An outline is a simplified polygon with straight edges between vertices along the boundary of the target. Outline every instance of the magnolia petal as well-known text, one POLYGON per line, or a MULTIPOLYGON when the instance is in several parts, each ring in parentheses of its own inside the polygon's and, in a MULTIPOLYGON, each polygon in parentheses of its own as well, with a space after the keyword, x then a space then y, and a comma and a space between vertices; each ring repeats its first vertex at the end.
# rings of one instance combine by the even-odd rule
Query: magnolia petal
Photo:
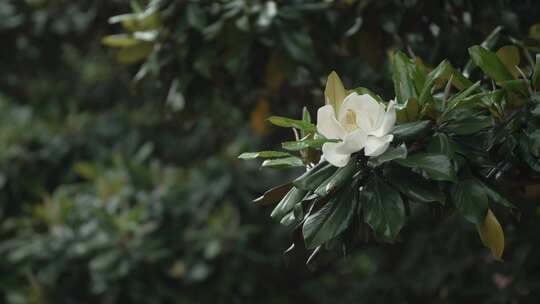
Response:
POLYGON ((359 95, 358 93, 354 92, 346 97, 341 107, 340 115, 338 120, 342 124, 346 123, 346 116, 348 111, 351 111, 355 113, 357 126, 369 135, 374 131, 378 123, 378 120, 384 110, 384 106, 378 102, 368 94, 359 95))
POLYGON ((363 131, 358 129, 346 135, 341 143, 336 149, 337 152, 343 154, 351 154, 357 152, 361 150, 365 147, 367 138, 367 134, 363 131))
POLYGON ((324 136, 329 139, 342 139, 346 133, 337 120, 335 114, 334 109, 331 105, 327 105, 319 108, 317 115, 317 131, 324 136))
POLYGON ((322 148, 323 156, 328 162, 334 166, 339 167, 344 167, 349 162, 350 158, 350 154, 342 154, 337 151, 338 149, 342 144, 343 143, 325 143, 322 148))
POLYGON ((366 145, 364 149, 366 157, 367 156, 372 156, 370 157, 378 156, 385 152, 389 146, 390 143, 393 139, 393 135, 385 135, 387 136, 380 137, 372 136, 368 136, 366 141, 366 145))
POLYGON ((341 80, 336 72, 332 71, 329 76, 328 76, 324 93, 325 95, 326 104, 331 105, 334 107, 336 113, 340 113, 340 107, 346 95, 346 91, 343 85, 341 80))
POLYGON ((379 125, 377 129, 371 134, 369 135, 375 135, 373 136, 381 137, 387 135, 393 128, 395 124, 396 120, 395 102, 393 100, 389 102, 386 112, 383 113, 379 119, 379 125))

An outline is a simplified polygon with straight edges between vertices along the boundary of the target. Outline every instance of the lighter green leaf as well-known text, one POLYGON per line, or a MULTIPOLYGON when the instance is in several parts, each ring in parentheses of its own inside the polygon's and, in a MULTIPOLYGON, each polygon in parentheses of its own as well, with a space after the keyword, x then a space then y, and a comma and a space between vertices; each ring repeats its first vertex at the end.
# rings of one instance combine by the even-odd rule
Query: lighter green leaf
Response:
POLYGON ((292 156, 288 153, 279 151, 260 151, 258 152, 245 152, 238 156, 239 159, 247 159, 266 158, 277 158, 281 157, 292 156))

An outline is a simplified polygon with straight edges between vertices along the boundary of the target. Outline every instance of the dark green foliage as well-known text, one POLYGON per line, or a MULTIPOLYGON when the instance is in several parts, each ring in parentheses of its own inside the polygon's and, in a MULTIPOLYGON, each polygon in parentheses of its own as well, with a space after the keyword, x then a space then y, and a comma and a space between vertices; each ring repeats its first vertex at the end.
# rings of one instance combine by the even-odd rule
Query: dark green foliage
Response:
MULTIPOLYGON (((402 49, 400 69, 427 79, 405 85, 400 102, 411 96, 444 105, 439 97, 426 93, 444 86, 427 80, 428 70, 445 58, 458 68, 468 61, 467 47, 478 44, 499 24, 504 25, 482 46, 494 52, 509 34, 533 49, 539 42, 525 35, 540 13, 536 1, 276 1, 275 8, 267 1, 151 1, 98 0, 94 1, 0 1, 0 178, 0 303, 467 303, 534 303, 538 296, 539 259, 537 201, 511 197, 523 216, 518 224, 496 208, 509 205, 506 192, 486 192, 491 207, 505 226, 507 241, 506 264, 494 263, 467 221, 444 212, 451 201, 441 193, 446 182, 429 183, 419 174, 408 176, 407 182, 419 185, 403 197, 404 210, 410 217, 393 246, 362 242, 343 247, 337 243, 325 244, 329 251, 320 250, 317 270, 309 271, 304 264, 311 252, 294 235, 295 249, 282 258, 289 234, 267 216, 293 185, 288 184, 268 192, 253 205, 250 200, 269 188, 294 179, 287 171, 260 170, 256 163, 237 160, 242 151, 278 149, 280 141, 291 140, 289 130, 266 127, 256 130, 259 116, 279 115, 298 118, 304 104, 312 112, 323 103, 323 79, 332 69, 338 71, 347 85, 360 84, 389 99, 394 97, 387 50, 402 49), (409 70, 411 51, 426 64, 426 70, 409 70), (257 117, 258 105, 270 105, 257 117), (421 199, 447 203, 422 204, 421 199)), ((482 167, 494 177, 510 175, 507 164, 520 164, 520 172, 534 172, 538 156, 535 135, 538 112, 520 113, 495 120, 498 129, 477 139, 451 128, 460 117, 450 109, 437 134, 425 133, 432 153, 448 156, 454 168, 481 167, 485 163, 476 152, 487 148, 508 151, 496 166, 482 167), (461 149, 451 152, 439 134, 447 135, 449 146, 459 141, 461 149)), ((299 227, 304 205, 320 226, 313 230, 313 245, 335 236, 346 239, 364 238, 368 227, 344 228, 343 223, 358 224, 352 210, 361 215, 361 201, 332 196, 339 189, 356 189, 345 182, 359 169, 354 165, 336 171, 286 213, 288 228, 299 227)), ((496 111, 510 102, 504 94, 482 95, 477 86, 445 104, 481 104, 483 111, 496 111)), ((392 219, 400 219, 403 209, 394 192, 401 191, 390 170, 378 180, 396 205, 392 219)), ((324 143, 318 138, 304 139, 312 128, 308 124, 289 152, 299 155, 324 143)), ((383 238, 385 223, 391 223, 390 235, 398 231, 399 223, 371 215, 383 238)), ((464 90, 473 84, 455 72, 456 89, 464 90)), ((298 158, 279 157, 286 159, 269 165, 306 165, 298 158)), ((538 90, 538 68, 524 72, 538 90)), ((525 189, 524 182, 517 179, 507 186, 515 193, 525 189)), ((498 88, 512 87, 521 93, 522 85, 497 83, 498 88)), ((387 168, 399 171, 405 168, 386 161, 387 168)), ((414 114, 430 121, 428 110, 414 114)), ((497 180, 479 181, 496 189, 497 180)), ((471 63, 470 74, 480 73, 471 63)))

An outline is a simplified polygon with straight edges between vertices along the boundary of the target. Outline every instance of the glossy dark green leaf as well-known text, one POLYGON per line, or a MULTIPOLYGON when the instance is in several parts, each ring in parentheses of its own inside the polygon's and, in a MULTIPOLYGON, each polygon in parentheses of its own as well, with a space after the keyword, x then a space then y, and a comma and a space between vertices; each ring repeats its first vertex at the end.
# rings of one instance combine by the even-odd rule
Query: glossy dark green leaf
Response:
POLYGON ((469 221, 475 224, 480 224, 484 222, 488 207, 488 199, 485 186, 473 179, 468 179, 457 182, 453 187, 452 194, 452 199, 456 207, 463 216, 469 221))
POLYGON ((429 142, 427 148, 428 153, 442 154, 447 155, 451 160, 453 157, 455 152, 455 148, 454 143, 450 141, 449 137, 444 133, 435 133, 429 142))
POLYGON ((516 93, 522 96, 527 96, 528 94, 528 81, 527 81, 523 79, 514 79, 512 80, 502 81, 498 83, 499 85, 507 91, 516 93))
POLYGON ((473 84, 464 90, 463 90, 457 94, 456 94, 449 99, 447 103, 448 104, 448 108, 451 109, 455 108, 458 104, 468 97, 474 93, 479 89, 481 83, 482 82, 478 81, 477 82, 473 84))
POLYGON ((473 61, 476 65, 482 69, 482 71, 495 81, 500 82, 513 79, 512 75, 500 60, 496 54, 488 50, 481 46, 474 46, 469 48, 469 53, 473 61))
POLYGON ((413 201, 423 203, 436 202, 445 203, 445 196, 438 188, 436 182, 426 180, 419 175, 412 172, 406 169, 398 168, 392 168, 385 171, 385 175, 389 182, 400 192, 413 201))
MULTIPOLYGON (((497 26, 485 39, 481 44, 481 47, 491 50, 493 49, 500 37, 501 31, 502 31, 502 27, 501 26, 497 26)), ((469 59, 465 66, 463 71, 465 75, 469 75, 470 73, 476 66, 473 60, 469 59)))
POLYGON ((419 102, 421 105, 425 103, 431 95, 431 91, 436 80, 440 78, 444 73, 447 73, 448 67, 448 61, 444 60, 434 69, 428 74, 425 83, 423 87, 419 98, 419 102))
POLYGON ((312 132, 316 131, 316 127, 314 124, 304 121, 300 120, 296 120, 284 117, 274 116, 268 118, 268 121, 273 124, 280 127, 294 128, 306 131, 307 132, 312 132))
POLYGON ((473 85, 473 82, 466 77, 459 71, 454 68, 449 62, 447 66, 446 73, 441 77, 444 79, 448 81, 451 76, 452 80, 452 85, 457 88, 461 90, 465 89, 473 85))
POLYGON ((312 249, 334 238, 349 227, 356 210, 356 206, 358 202, 357 197, 357 189, 349 184, 338 192, 338 194, 325 203, 321 208, 307 217, 303 225, 302 230, 307 249, 312 249))
POLYGON ((518 148, 519 154, 522 160, 532 169, 537 172, 540 172, 540 158, 537 158, 533 156, 531 150, 530 151, 529 141, 528 137, 524 134, 520 136, 518 144, 518 148))
POLYGON ((412 68, 414 65, 411 60, 404 53, 400 52, 396 52, 392 57, 392 69, 393 75, 394 89, 396 96, 396 100, 398 104, 402 104, 406 102, 409 98, 416 96, 414 85, 411 75, 412 68))
POLYGON ((445 130, 456 135, 465 135, 474 134, 482 130, 494 126, 494 119, 490 116, 474 116, 472 117, 467 117, 464 119, 457 121, 453 121, 449 123, 445 126, 445 130))
POLYGON ((536 90, 540 89, 540 54, 536 54, 534 70, 533 71, 531 82, 535 90, 536 90))
POLYGON ((239 155, 238 158, 243 159, 247 159, 266 158, 277 158, 281 157, 292 156, 288 153, 279 151, 261 151, 257 152, 246 152, 239 155))
POLYGON ((390 146, 384 153, 376 157, 371 157, 368 162, 370 166, 375 167, 380 165, 386 162, 398 159, 403 159, 407 157, 407 148, 405 144, 398 145, 400 146, 394 147, 390 146))
POLYGON ((453 165, 448 156, 443 154, 421 153, 417 153, 410 155, 404 159, 396 160, 397 163, 403 166, 411 168, 419 169, 428 177, 435 180, 444 181, 456 181, 456 174, 455 169, 453 165))
POLYGON ((334 191, 338 189, 343 185, 352 179, 353 176, 358 170, 357 162, 351 161, 344 167, 338 168, 334 173, 316 188, 314 192, 317 196, 321 197, 325 196, 334 191))
POLYGON ((317 165, 313 168, 307 171, 302 175, 293 181, 294 186, 306 190, 314 190, 318 187, 338 169, 327 162, 322 162, 317 165))
POLYGON ((273 210, 270 217, 280 219, 288 213, 293 210, 294 206, 298 203, 301 202, 307 193, 307 191, 302 190, 295 187, 292 187, 273 210))
POLYGON ((288 183, 286 184, 277 186, 268 190, 261 196, 252 201, 255 203, 263 206, 266 205, 272 205, 278 203, 289 191, 292 187, 292 183, 288 183))
POLYGON ((491 188, 490 186, 483 184, 485 188, 485 191, 489 199, 493 202, 508 208, 516 208, 516 206, 509 201, 503 196, 498 192, 491 188))
POLYGON ((403 226, 405 221, 405 214, 403 201, 399 193, 384 182, 376 178, 372 178, 360 193, 360 199, 364 220, 373 230, 377 237, 386 240, 393 240, 397 235, 403 226))
POLYGON ((288 157, 272 159, 268 159, 263 162, 261 166, 263 167, 276 168, 280 168, 299 167, 304 166, 302 159, 292 156, 294 157, 288 157))
POLYGON ((423 121, 418 121, 400 124, 395 126, 392 132, 395 141, 402 141, 407 142, 416 140, 424 136, 431 131, 431 121, 425 120, 421 120, 423 121))

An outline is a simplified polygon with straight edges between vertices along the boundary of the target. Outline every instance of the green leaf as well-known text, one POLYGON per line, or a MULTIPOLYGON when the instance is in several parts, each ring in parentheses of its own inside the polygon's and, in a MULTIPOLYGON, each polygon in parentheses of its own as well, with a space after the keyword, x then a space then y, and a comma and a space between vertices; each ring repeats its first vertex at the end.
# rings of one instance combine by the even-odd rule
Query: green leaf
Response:
POLYGON ((337 142, 337 140, 330 140, 322 138, 317 138, 319 139, 308 139, 297 141, 293 141, 283 142, 282 144, 282 148, 286 150, 293 151, 297 151, 305 149, 310 148, 318 149, 322 147, 324 143, 329 142, 337 142))
POLYGON ((527 81, 523 79, 512 79, 514 80, 503 81, 498 83, 499 85, 507 91, 516 93, 522 96, 528 96, 528 81, 527 81))
POLYGON ((276 219, 280 219, 292 210, 297 203, 301 202, 308 192, 294 187, 292 187, 289 191, 281 200, 271 213, 271 217, 276 219))
POLYGON ((465 89, 473 85, 472 81, 470 80, 466 77, 460 72, 455 69, 449 62, 447 65, 446 72, 440 77, 443 79, 447 81, 449 80, 452 75, 452 85, 457 88, 461 90, 465 89))
POLYGON ((454 108, 461 102, 464 100, 476 91, 477 91, 480 86, 481 82, 477 80, 477 82, 473 84, 464 90, 453 96, 448 100, 448 109, 452 110, 454 108))
POLYGON ((412 141, 424 136, 431 131, 431 121, 424 120, 422 121, 418 121, 407 123, 399 124, 395 126, 392 132, 395 141, 402 141, 407 142, 412 141))
POLYGON ((262 151, 258 152, 245 152, 238 156, 239 159, 247 159, 266 158, 275 158, 291 156, 289 153, 278 151, 262 151))
POLYGON ((526 134, 522 134, 519 139, 518 148, 519 154, 522 160, 533 170, 540 173, 540 158, 534 155, 536 151, 534 151, 534 146, 538 147, 538 145, 535 141, 534 137, 531 138, 531 136, 526 134))
POLYGON ((456 181, 456 174, 455 169, 452 163, 447 155, 440 154, 424 153, 417 153, 410 155, 404 159, 396 160, 396 162, 402 166, 412 168, 419 169, 428 177, 435 180, 444 181, 456 181))
POLYGON ((469 53, 474 63, 482 69, 484 73, 497 82, 499 82, 513 79, 512 75, 507 69, 497 56, 496 54, 480 46, 474 46, 469 48, 469 53))
POLYGON ((534 88, 536 90, 540 89, 540 54, 536 54, 536 60, 531 81, 534 88))
MULTIPOLYGON (((310 113, 307 108, 308 107, 303 107, 302 114, 302 121, 303 121, 307 123, 311 123, 311 117, 310 113)), ((301 138, 305 138, 310 133, 305 131, 306 130, 301 130, 301 138)))
POLYGON ((444 133, 435 133, 432 138, 429 142, 426 150, 430 153, 438 154, 442 154, 447 155, 451 159, 454 157, 455 149, 454 143, 450 142, 449 137, 444 133))
POLYGON ((392 68, 393 76, 394 90, 396 94, 396 101, 398 104, 402 104, 406 102, 409 98, 416 97, 416 93, 414 88, 414 84, 411 75, 412 69, 414 65, 411 61, 406 55, 401 52, 396 52, 392 57, 392 68))
POLYGON ((378 238, 386 240, 393 240, 398 234, 405 222, 405 214, 403 201, 399 193, 391 187, 382 181, 376 178, 372 178, 360 193, 360 200, 364 217, 364 221, 372 228, 378 238))
POLYGON ((518 69, 517 71, 516 66, 519 66, 520 60, 519 50, 516 46, 512 45, 508 45, 500 48, 496 53, 496 54, 500 60, 511 74, 512 74, 515 79, 519 74, 518 69))
MULTIPOLYGON (((485 48, 489 50, 493 49, 499 38, 502 30, 502 26, 497 26, 486 38, 481 44, 481 47, 485 48)), ((469 59, 464 68, 463 73, 468 76, 470 73, 476 66, 472 59, 469 59)))
POLYGON ((485 186, 485 191, 488 197, 492 202, 496 203, 505 207, 514 209, 517 208, 515 205, 510 202, 498 192, 492 189, 490 186, 483 184, 484 188, 485 186))
POLYGON ((398 168, 392 168, 385 171, 385 175, 388 181, 404 195, 413 201, 421 203, 437 202, 444 203, 445 201, 445 196, 438 188, 435 182, 426 180, 419 175, 404 169, 398 168))
POLYGON ((267 205, 272 205, 279 202, 288 193, 292 187, 292 183, 288 183, 286 184, 280 185, 270 189, 267 191, 261 196, 252 201, 255 203, 262 206, 267 205))
POLYGON ((396 111, 397 121, 400 123, 413 122, 417 121, 418 117, 419 117, 420 109, 419 105, 416 99, 412 98, 408 100, 403 104, 400 104, 396 105, 396 111))
POLYGON ((270 123, 280 127, 294 128, 306 131, 307 132, 315 132, 317 127, 313 124, 305 121, 300 120, 296 120, 284 117, 276 116, 272 116, 267 119, 270 123))
POLYGON ((375 167, 380 165, 386 162, 398 159, 403 159, 407 157, 407 149, 405 144, 401 144, 400 146, 394 147, 390 146, 384 153, 376 157, 371 157, 368 162, 370 166, 375 167))
POLYGON ((291 157, 280 158, 272 159, 268 159, 263 162, 261 166, 263 167, 276 168, 300 167, 304 166, 302 159, 293 156, 291 157))
POLYGON ((293 181, 294 186, 306 190, 314 190, 336 171, 336 167, 335 167, 328 163, 324 162, 318 164, 313 168, 307 171, 302 175, 293 181))
POLYGON ((355 161, 351 161, 344 167, 338 168, 335 172, 315 189, 314 193, 319 197, 323 197, 334 191, 338 189, 353 177, 354 174, 357 173, 358 169, 357 163, 355 161))
POLYGON ((456 121, 452 121, 445 126, 445 130, 447 130, 451 133, 458 135, 465 135, 474 134, 482 130, 493 126, 495 122, 494 121, 493 117, 489 116, 472 116, 456 121))
POLYGON ((431 91, 436 80, 440 78, 443 74, 447 72, 448 68, 448 61, 444 60, 434 69, 429 73, 426 79, 426 81, 420 95, 419 100, 420 105, 422 105, 429 99, 427 98, 431 96, 431 91))
POLYGON ((303 225, 302 230, 307 249, 312 249, 334 238, 349 227, 356 210, 356 206, 358 202, 357 197, 357 188, 350 185, 348 185, 327 202, 318 210, 307 217, 303 225))
POLYGON ((487 188, 473 179, 467 179, 458 182, 454 185, 452 193, 452 199, 459 212, 469 221, 475 224, 480 224, 484 222, 488 207, 488 198, 485 189, 487 188))

